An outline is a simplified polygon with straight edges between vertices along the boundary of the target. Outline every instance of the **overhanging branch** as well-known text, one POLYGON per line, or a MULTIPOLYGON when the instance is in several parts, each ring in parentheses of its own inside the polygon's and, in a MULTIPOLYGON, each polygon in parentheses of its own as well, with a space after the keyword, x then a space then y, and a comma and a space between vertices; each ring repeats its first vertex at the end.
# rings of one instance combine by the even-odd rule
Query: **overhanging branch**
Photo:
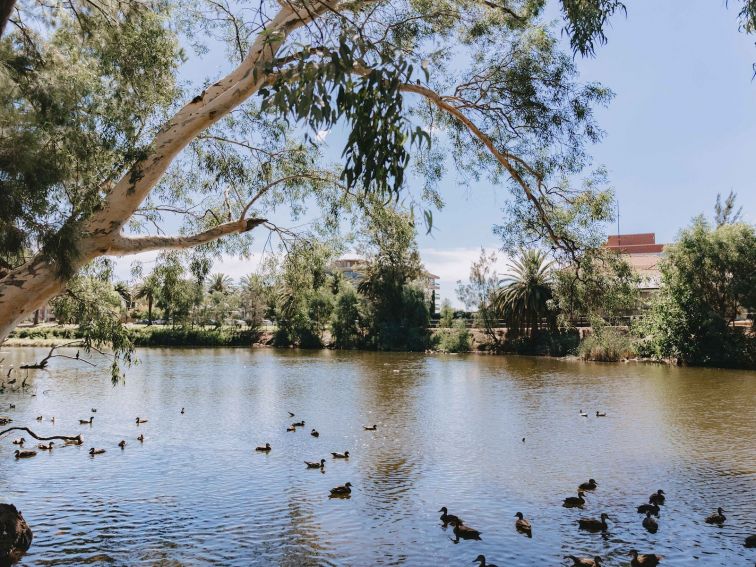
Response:
POLYGON ((120 235, 113 240, 111 245, 106 253, 118 256, 134 254, 141 252, 168 249, 185 249, 210 242, 227 235, 244 233, 266 222, 266 219, 253 218, 227 222, 197 234, 184 236, 153 236, 131 237, 120 235))

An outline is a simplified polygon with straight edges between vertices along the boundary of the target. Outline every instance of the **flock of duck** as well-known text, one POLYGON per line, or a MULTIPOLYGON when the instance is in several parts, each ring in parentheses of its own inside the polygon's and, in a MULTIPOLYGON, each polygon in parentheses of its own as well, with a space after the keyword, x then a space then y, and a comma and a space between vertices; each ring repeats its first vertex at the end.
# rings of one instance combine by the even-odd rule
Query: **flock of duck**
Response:
MULTIPOLYGON (((666 494, 660 489, 650 495, 647 502, 637 507, 636 512, 643 515, 642 526, 651 533, 657 533, 661 507, 665 505, 666 494)), ((443 527, 452 526, 456 542, 463 540, 481 540, 481 532, 465 523, 459 516, 450 513, 445 505, 439 510, 443 527)), ((587 501, 585 493, 595 491, 598 487, 596 480, 592 478, 578 486, 577 495, 564 498, 562 507, 583 509, 587 501)), ((593 533, 606 533, 610 516, 606 513, 601 513, 599 518, 581 518, 577 519, 578 529, 593 533)), ((631 567, 654 567, 662 561, 663 556, 653 553, 641 553, 632 548, 629 552, 631 567)), ((603 560, 600 556, 586 557, 569 555, 564 558, 572 561, 572 566, 583 567, 601 567, 603 560)), ((529 537, 533 538, 533 525, 519 510, 515 515, 514 527, 516 531, 529 537)), ((38 451, 31 449, 25 449, 26 438, 20 437, 13 440, 12 444, 19 447, 14 454, 15 459, 28 459, 36 456, 38 451)), ((351 498, 352 484, 347 482, 330 489, 329 498, 351 498)), ((716 511, 704 519, 706 523, 721 526, 726 522, 725 510, 720 507, 716 511)), ((325 473, 326 459, 322 458, 317 461, 304 461, 306 469, 318 469, 325 473)), ((488 563, 484 555, 480 554, 472 561, 482 567, 497 567, 493 563, 488 563)), ((295 432, 305 427, 305 420, 300 420, 287 427, 286 432, 295 432)), ((79 435, 63 441, 65 445, 83 445, 83 438, 79 435)), ((41 451, 53 451, 55 445, 52 440, 47 443, 39 443, 36 448, 41 451)), ((351 453, 347 450, 342 452, 331 452, 332 459, 349 459, 351 453)), ((256 452, 268 454, 273 450, 269 442, 255 448, 256 452)), ((104 448, 91 447, 87 454, 93 457, 107 452, 104 448)), ((86 419, 79 419, 79 425, 93 425, 95 416, 91 415, 86 419)), ((756 535, 746 538, 745 547, 756 547, 756 535)), ((374 424, 362 427, 364 431, 376 431, 378 426, 374 424)), ((147 419, 136 417, 134 422, 138 426, 147 423, 147 419)), ((316 428, 311 428, 310 435, 316 438, 320 436, 316 428)), ((121 450, 125 449, 126 440, 122 439, 117 445, 121 450)), ((142 444, 146 438, 141 433, 136 439, 142 444)), ((607 413, 596 411, 596 417, 604 417, 607 413)), ((587 413, 580 409, 579 416, 588 417, 587 413)), ((44 416, 37 416, 36 421, 43 422, 44 416)), ((96 408, 91 408, 92 415, 97 413, 96 408)), ((185 414, 185 408, 181 408, 180 414, 185 414)), ((294 413, 288 412, 291 418, 295 417, 294 413)), ((48 419, 55 424, 55 417, 48 419)), ((10 404, 10 409, 15 408, 14 404, 10 404)))
MULTIPOLYGON (((16 460, 33 458, 38 454, 37 450, 24 448, 27 442, 24 437, 20 437, 13 440, 12 444, 21 448, 14 451, 14 457, 16 460)), ((83 439, 81 434, 64 440, 64 445, 83 445, 83 439)), ((52 452, 56 444, 52 440, 46 443, 38 443, 37 449, 43 451, 52 452)), ((91 456, 103 454, 107 451, 103 448, 91 447, 88 453, 91 456)), ((88 419, 78 419, 80 425, 93 425, 95 416, 91 415, 88 419)), ((148 420, 140 417, 136 417, 135 422, 137 426, 148 422, 148 420)), ((126 440, 122 438, 117 445, 122 451, 126 446, 126 440)), ((135 439, 142 444, 145 439, 142 433, 135 439)), ((37 416, 36 421, 41 422, 44 420, 44 416, 37 416)), ((55 423, 55 416, 49 418, 50 423, 55 423)), ((97 408, 90 408, 93 414, 97 412, 97 408)), ((10 409, 16 408, 14 404, 9 404, 10 409)), ((181 414, 185 414, 185 409, 181 408, 181 414)))
MULTIPOLYGON (((330 498, 347 498, 351 497, 351 481, 330 489, 330 498)), ((307 469, 318 469, 325 473, 325 467, 326 459, 322 458, 318 461, 303 461, 307 469)), ((300 428, 305 427, 305 421, 301 420, 293 423, 285 429, 288 432, 295 432, 300 428)), ((347 450, 343 452, 331 452, 332 459, 349 459, 350 454, 347 450)), ((272 451, 270 443, 266 442, 265 444, 256 447, 255 451, 263 453, 268 453, 272 451)), ((363 426, 363 430, 368 431, 376 431, 378 425, 374 424, 369 426, 363 426)), ((310 432, 311 436, 317 438, 320 436, 319 432, 313 427, 310 432)), ((290 418, 296 417, 293 412, 288 412, 290 418)))

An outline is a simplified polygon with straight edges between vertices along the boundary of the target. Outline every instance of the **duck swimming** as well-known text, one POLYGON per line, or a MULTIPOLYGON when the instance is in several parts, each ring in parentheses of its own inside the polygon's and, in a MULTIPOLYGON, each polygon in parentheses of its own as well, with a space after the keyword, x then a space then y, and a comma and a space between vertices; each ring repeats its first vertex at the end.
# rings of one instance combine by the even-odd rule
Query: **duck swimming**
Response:
POLYGON ((51 451, 53 449, 54 443, 55 442, 51 441, 47 444, 49 445, 42 444, 38 444, 38 448, 41 450, 51 451))
POLYGON ((580 491, 581 490, 595 490, 598 486, 595 480, 591 478, 588 482, 581 483, 579 486, 580 491))
POLYGON ((118 447, 122 449, 124 449, 126 445, 126 441, 125 440, 121 440, 118 444, 118 447))
POLYGON ((481 554, 472 562, 479 562, 479 567, 497 567, 496 565, 489 563, 486 562, 486 560, 485 556, 481 554))
POLYGON ((480 540, 481 532, 479 531, 464 525, 458 520, 454 522, 451 522, 454 527, 454 533, 458 542, 459 539, 471 539, 480 540))
POLYGON ((302 427, 305 425, 305 421, 303 420, 298 422, 292 423, 292 427, 302 427))
POLYGON ((375 425, 369 426, 363 426, 363 429, 366 431, 376 431, 377 429, 377 425, 373 424, 375 425))
POLYGON ((449 514, 448 513, 447 507, 443 507, 438 511, 443 513, 439 519, 445 524, 457 522, 462 523, 464 522, 461 519, 455 515, 449 514))
POLYGON ((723 513, 725 511, 720 506, 717 510, 717 512, 710 515, 704 521, 709 524, 716 524, 721 525, 725 522, 726 518, 723 513))
POLYGON ((21 437, 12 441, 12 444, 16 445, 23 446, 25 442, 25 438, 21 437))
POLYGON ((97 449, 93 447, 91 449, 90 447, 89 454, 92 456, 102 454, 106 452, 106 450, 101 448, 97 449))
POLYGON ((266 443, 265 446, 260 446, 256 447, 256 451, 264 452, 268 452, 272 450, 270 443, 266 443))
POLYGON ((600 556, 596 556, 592 558, 580 558, 573 555, 566 556, 566 558, 573 561, 573 567, 601 567, 602 560, 600 556))
POLYGON ((580 410, 579 411, 579 415, 582 417, 588 417, 588 415, 586 411, 585 413, 582 409, 580 410))
POLYGON ((338 486, 330 490, 330 496, 333 497, 346 496, 351 494, 351 486, 352 486, 350 482, 346 482, 344 485, 338 486))
POLYGON ((664 490, 660 489, 656 492, 649 496, 649 503, 657 505, 664 505, 665 501, 665 495, 664 490))
POLYGON ((604 412, 596 411, 596 417, 605 417, 607 415, 606 412, 604 412))
POLYGON ((515 525, 517 531, 525 534, 529 537, 532 537, 532 527, 530 521, 524 518, 522 512, 518 512, 514 515, 519 519, 516 520, 515 525))
POLYGON ((653 519, 651 511, 648 511, 645 518, 643 519, 642 524, 645 529, 651 533, 656 533, 658 530, 658 525, 657 521, 653 519))
POLYGON ((321 459, 320 462, 314 462, 304 461, 308 469, 309 468, 315 469, 320 468, 324 468, 325 460, 326 459, 321 459))
POLYGON ((631 567, 656 567, 663 558, 663 556, 654 554, 639 554, 637 550, 634 549, 629 552, 632 557, 631 564, 630 562, 631 567))
POLYGON ((85 420, 79 419, 79 423, 82 424, 93 424, 93 416, 92 416, 87 420, 85 420))
POLYGON ((606 513, 602 513, 599 520, 591 518, 587 519, 579 519, 578 522, 580 529, 592 532, 606 531, 608 527, 606 520, 608 519, 608 515, 606 513))
POLYGON ((142 434, 140 434, 137 438, 138 441, 143 442, 144 440, 144 435, 142 434))
POLYGON ((26 458, 30 458, 36 456, 38 452, 31 450, 16 450, 14 454, 16 459, 26 458))
POLYGON ((319 432, 313 428, 311 431, 311 436, 316 437, 316 438, 319 437, 319 432))
POLYGON ((637 512, 640 513, 645 514, 649 512, 658 517, 660 510, 659 506, 655 504, 644 504, 637 507, 637 512))
POLYGON ((148 421, 148 419, 143 419, 139 417, 136 417, 136 424, 138 425, 149 422, 148 421))
POLYGON ((348 459, 349 457, 349 451, 344 451, 343 453, 333 452, 331 453, 334 459, 348 459))
POLYGON ((581 507, 586 503, 584 498, 585 494, 583 490, 577 490, 578 497, 568 497, 564 499, 563 503, 563 507, 570 508, 577 507, 581 507))

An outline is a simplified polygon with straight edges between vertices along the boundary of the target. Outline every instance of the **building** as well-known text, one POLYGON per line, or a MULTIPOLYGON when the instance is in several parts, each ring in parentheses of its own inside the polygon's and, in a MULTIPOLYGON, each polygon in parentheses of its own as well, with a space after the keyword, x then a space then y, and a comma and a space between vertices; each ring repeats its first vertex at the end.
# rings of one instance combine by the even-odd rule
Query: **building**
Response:
POLYGON ((640 233, 638 234, 621 234, 608 237, 605 248, 616 251, 622 254, 636 273, 642 277, 641 290, 642 296, 647 297, 658 290, 661 282, 661 276, 658 266, 662 256, 665 244, 655 243, 655 233, 640 233))
MULTIPOLYGON (((365 272, 368 262, 364 257, 357 256, 339 258, 330 264, 331 270, 341 272, 346 280, 356 287, 362 282, 365 277, 365 272)), ((433 314, 436 310, 437 293, 440 288, 438 281, 441 278, 423 268, 419 280, 423 288, 427 300, 433 304, 433 314)))

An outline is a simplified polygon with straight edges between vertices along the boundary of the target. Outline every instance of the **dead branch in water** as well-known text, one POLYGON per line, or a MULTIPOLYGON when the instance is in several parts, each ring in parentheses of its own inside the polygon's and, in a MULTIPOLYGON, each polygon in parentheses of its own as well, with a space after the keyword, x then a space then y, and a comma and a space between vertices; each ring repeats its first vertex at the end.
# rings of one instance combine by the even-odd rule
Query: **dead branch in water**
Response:
POLYGON ((0 437, 10 432, 15 430, 22 431, 26 431, 29 435, 38 440, 42 441, 59 440, 70 441, 74 441, 80 443, 78 444, 84 443, 82 439, 81 434, 74 436, 68 436, 58 435, 47 437, 39 436, 27 427, 10 427, 0 432, 0 437))

